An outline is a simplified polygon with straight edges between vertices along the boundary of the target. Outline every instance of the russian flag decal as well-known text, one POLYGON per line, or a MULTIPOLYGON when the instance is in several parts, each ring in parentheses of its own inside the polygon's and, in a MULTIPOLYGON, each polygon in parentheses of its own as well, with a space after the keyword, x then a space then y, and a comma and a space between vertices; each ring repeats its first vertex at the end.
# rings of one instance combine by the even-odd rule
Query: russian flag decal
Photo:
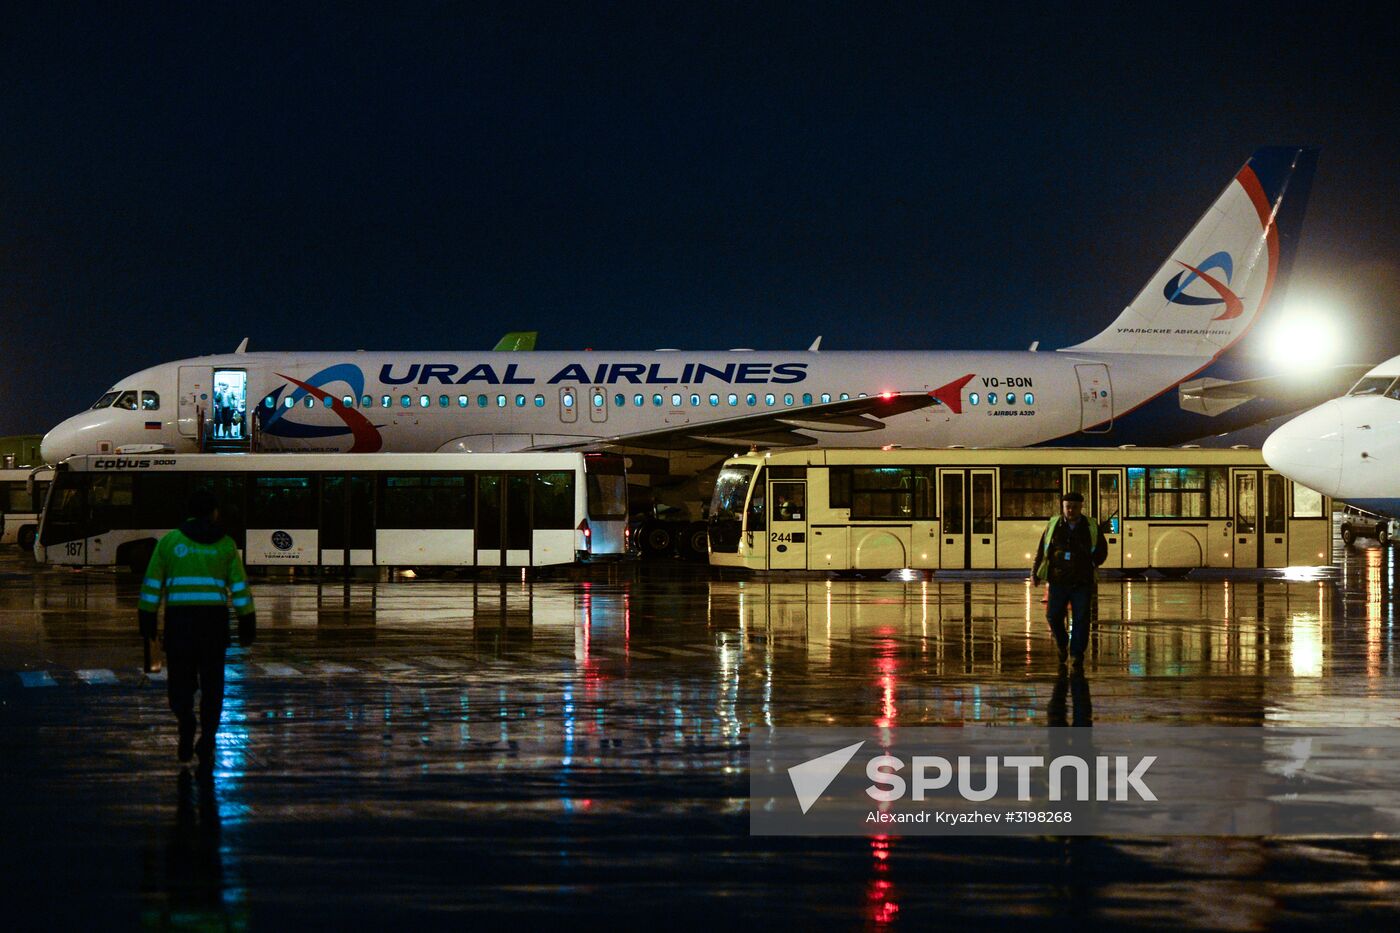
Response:
POLYGON ((149 430, 160 430, 162 426, 162 422, 158 421, 145 421, 145 428, 149 430))

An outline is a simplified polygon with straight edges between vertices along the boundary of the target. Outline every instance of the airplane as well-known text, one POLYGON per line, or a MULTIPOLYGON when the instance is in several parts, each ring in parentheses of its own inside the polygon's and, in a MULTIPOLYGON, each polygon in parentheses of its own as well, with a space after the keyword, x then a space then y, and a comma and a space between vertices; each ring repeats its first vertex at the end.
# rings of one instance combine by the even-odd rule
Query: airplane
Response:
MULTIPOLYGON (((1400 442, 1400 355, 1371 368, 1345 396, 1332 399, 1297 416, 1278 427, 1263 444, 1262 453, 1270 467, 1301 484, 1364 511, 1392 518, 1400 518, 1400 442)), ((1384 545, 1391 536, 1390 522, 1379 522, 1374 531, 1384 545)), ((1349 522, 1343 526, 1343 536, 1350 544, 1349 522)))
POLYGON ((63 421, 45 436, 40 451, 50 464, 72 454, 254 449, 298 451, 501 451, 583 449, 686 451, 817 444, 886 447, 1171 444, 1220 433, 1294 411, 1308 403, 1256 395, 1254 372, 1230 352, 1284 290, 1316 164, 1316 149, 1268 146, 1255 152, 1122 314, 1097 336, 1057 351, 822 351, 819 338, 805 351, 534 352, 513 356, 455 352, 244 352, 171 361, 133 374, 115 383, 91 409, 63 421))

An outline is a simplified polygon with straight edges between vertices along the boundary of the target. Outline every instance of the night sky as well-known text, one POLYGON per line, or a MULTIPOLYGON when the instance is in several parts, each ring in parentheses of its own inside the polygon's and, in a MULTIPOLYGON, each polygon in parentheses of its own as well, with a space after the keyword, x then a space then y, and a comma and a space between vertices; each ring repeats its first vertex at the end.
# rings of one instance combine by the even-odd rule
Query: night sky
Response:
POLYGON ((925 4, 896 12, 809 4, 511 4, 137 4, 8 6, 0 22, 0 433, 41 432, 86 405, 124 374, 165 360, 231 350, 247 335, 253 349, 487 349, 508 329, 539 329, 541 348, 804 348, 820 333, 824 349, 1023 349, 1036 338, 1048 349, 1092 336, 1128 302, 1257 145, 1314 144, 1322 150, 1289 299, 1312 302, 1345 327, 1344 358, 1372 363, 1400 351, 1400 27, 1382 4, 1171 4, 1156 14, 1120 7, 925 4))

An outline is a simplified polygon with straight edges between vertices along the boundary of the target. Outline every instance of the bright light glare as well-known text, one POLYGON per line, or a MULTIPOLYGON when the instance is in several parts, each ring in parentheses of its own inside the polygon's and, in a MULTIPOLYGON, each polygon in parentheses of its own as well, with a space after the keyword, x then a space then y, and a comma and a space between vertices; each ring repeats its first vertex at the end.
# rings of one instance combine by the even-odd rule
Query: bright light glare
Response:
POLYGON ((1333 320, 1335 316, 1329 316, 1317 311, 1301 311, 1281 318, 1270 334, 1268 352, 1274 363, 1292 368, 1315 368, 1330 365, 1335 362, 1339 348, 1339 336, 1333 320))

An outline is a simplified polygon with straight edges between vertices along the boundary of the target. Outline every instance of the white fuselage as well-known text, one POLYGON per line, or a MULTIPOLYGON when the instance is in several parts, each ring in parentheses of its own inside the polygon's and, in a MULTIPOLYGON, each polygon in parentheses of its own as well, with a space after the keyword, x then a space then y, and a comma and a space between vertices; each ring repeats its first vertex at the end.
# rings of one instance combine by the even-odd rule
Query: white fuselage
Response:
POLYGON ((209 418, 213 372, 242 371, 247 373, 247 412, 261 405, 259 449, 309 451, 507 451, 598 442, 680 425, 700 425, 772 411, 799 421, 803 407, 886 392, 935 394, 940 404, 888 418, 878 431, 800 426, 820 443, 848 446, 1030 446, 1089 431, 1114 444, 1113 420, 1172 387, 1208 363, 1205 358, 1138 354, 1040 352, 562 352, 466 354, 426 351, 385 353, 248 353, 196 358, 158 366, 125 378, 111 391, 152 390, 161 398, 159 410, 97 409, 69 418, 44 438, 43 455, 52 462, 73 454, 139 449, 197 450, 209 418))

